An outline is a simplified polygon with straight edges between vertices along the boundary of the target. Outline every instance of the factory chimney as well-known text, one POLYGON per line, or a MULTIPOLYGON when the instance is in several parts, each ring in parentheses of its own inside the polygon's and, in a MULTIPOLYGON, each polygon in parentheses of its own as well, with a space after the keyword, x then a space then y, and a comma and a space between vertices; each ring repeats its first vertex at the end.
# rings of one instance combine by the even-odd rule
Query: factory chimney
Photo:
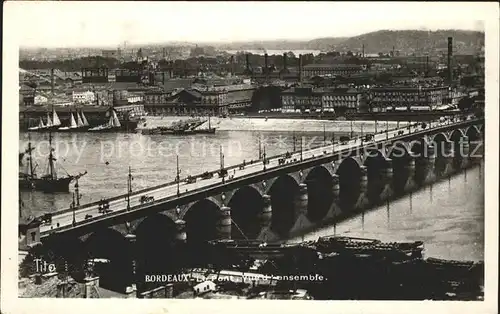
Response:
POLYGON ((268 65, 268 55, 266 52, 264 55, 264 64, 265 62, 264 70, 264 74, 266 74, 266 76, 267 76, 269 68, 268 65))
POLYGON ((230 70, 231 76, 234 76, 235 75, 234 70, 234 57, 235 56, 231 55, 230 60, 230 70))
POLYGON ((285 53, 283 53, 283 70, 287 71, 285 70, 287 70, 287 54, 285 53))
POLYGON ((51 68, 50 73, 51 77, 50 75, 51 79, 51 92, 53 96, 54 93, 54 70, 55 69, 51 68))
POLYGON ((450 85, 451 85, 453 80, 452 65, 452 61, 453 45, 453 41, 452 37, 448 37, 448 49, 447 60, 448 76, 448 80, 450 85))
POLYGON ((249 73, 250 70, 250 67, 249 54, 247 54, 245 55, 246 61, 246 69, 249 73))
POLYGON ((164 86, 165 82, 165 71, 162 71, 162 83, 164 86))
POLYGON ((425 76, 427 77, 429 73, 429 57, 427 54, 426 58, 425 71, 425 76))
POLYGON ((362 58, 366 57, 365 56, 365 47, 363 42, 362 47, 362 58))
POLYGON ((302 54, 300 54, 299 57, 299 83, 303 82, 302 81, 302 67, 303 69, 302 62, 302 54))

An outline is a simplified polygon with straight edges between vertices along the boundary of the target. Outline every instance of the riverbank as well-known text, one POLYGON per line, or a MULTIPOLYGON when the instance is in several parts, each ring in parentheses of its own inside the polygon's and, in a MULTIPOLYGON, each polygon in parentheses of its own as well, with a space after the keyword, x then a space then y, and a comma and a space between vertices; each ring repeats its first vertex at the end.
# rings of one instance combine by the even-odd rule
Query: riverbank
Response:
MULTIPOLYGON (((390 129, 396 128, 399 123, 392 121, 388 122, 362 121, 353 121, 304 119, 294 119, 272 118, 264 119, 260 118, 234 117, 223 118, 213 117, 211 120, 211 127, 215 127, 219 131, 271 131, 284 132, 288 131, 307 132, 350 132, 352 127, 352 132, 372 132, 384 130, 388 127, 390 129)), ((146 120, 145 124, 139 125, 138 129, 147 129, 159 127, 168 127, 180 120, 192 119, 192 117, 186 116, 167 116, 163 117, 149 116, 146 120)), ((205 122, 200 128, 208 128, 208 122, 205 122)), ((398 126, 405 126, 409 122, 400 122, 398 126)))

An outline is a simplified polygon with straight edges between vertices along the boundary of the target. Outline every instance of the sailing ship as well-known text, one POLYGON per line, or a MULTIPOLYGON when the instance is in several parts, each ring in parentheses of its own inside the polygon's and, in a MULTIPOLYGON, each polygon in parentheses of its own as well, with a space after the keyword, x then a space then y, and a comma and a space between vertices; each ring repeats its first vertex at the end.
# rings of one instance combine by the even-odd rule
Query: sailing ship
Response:
POLYGON ((112 132, 121 129, 121 124, 114 109, 111 109, 110 117, 108 123, 101 125, 88 129, 88 131, 95 132, 112 132))
POLYGON ((33 164, 32 152, 34 148, 31 146, 31 142, 28 143, 28 148, 26 152, 28 155, 28 173, 19 173, 19 188, 22 190, 36 190, 46 192, 68 192, 71 181, 76 180, 87 173, 87 171, 74 175, 59 176, 57 175, 54 162, 57 160, 54 156, 53 152, 54 150, 52 146, 52 134, 49 132, 49 148, 50 146, 48 161, 48 170, 46 174, 40 177, 36 173, 36 167, 38 166, 33 164))
POLYGON ((82 110, 79 114, 77 110, 76 115, 77 119, 75 120, 73 113, 70 113, 70 125, 65 127, 61 127, 57 129, 57 131, 64 132, 78 132, 87 131, 89 128, 89 124, 82 110))
POLYGON ((208 117, 208 128, 206 129, 197 129, 196 128, 195 133, 208 134, 214 134, 216 129, 217 128, 212 128, 211 125, 210 114, 208 117))
POLYGON ((46 125, 41 117, 38 125, 37 126, 28 128, 29 131, 45 132, 49 131, 53 131, 59 128, 61 124, 60 120, 54 108, 52 110, 52 120, 48 111, 47 113, 47 121, 46 125))

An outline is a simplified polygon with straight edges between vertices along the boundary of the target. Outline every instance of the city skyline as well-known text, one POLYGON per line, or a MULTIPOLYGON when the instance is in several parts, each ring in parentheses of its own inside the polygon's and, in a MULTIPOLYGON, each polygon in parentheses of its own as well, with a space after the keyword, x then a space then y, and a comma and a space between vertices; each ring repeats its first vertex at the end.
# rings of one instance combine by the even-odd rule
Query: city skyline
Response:
POLYGON ((226 3, 219 2, 177 3, 124 3, 106 2, 100 3, 68 2, 25 2, 21 3, 10 3, 5 7, 11 17, 21 16, 23 23, 18 25, 17 40, 21 48, 38 48, 116 47, 126 42, 131 45, 176 42, 205 43, 224 43, 254 41, 283 40, 296 41, 327 37, 351 37, 379 30, 434 30, 450 29, 484 31, 484 24, 478 20, 486 20, 490 13, 488 4, 460 3, 322 3, 303 2, 291 3, 264 2, 226 3), (398 19, 388 19, 383 16, 389 12, 398 19), (451 12, 449 19, 444 17, 444 12, 451 12), (257 21, 271 21, 268 23, 254 23, 257 21), (58 18, 46 18, 52 16, 58 18))

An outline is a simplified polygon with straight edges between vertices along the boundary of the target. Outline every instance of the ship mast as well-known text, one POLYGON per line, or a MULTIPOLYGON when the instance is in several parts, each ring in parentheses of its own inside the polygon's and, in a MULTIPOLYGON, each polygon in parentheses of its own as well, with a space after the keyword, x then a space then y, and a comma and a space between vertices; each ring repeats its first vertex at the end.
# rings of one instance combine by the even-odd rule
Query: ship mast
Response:
POLYGON ((56 160, 53 156, 52 151, 53 153, 52 142, 52 136, 50 131, 49 133, 49 150, 50 148, 49 155, 49 174, 51 179, 56 179, 57 177, 56 172, 55 174, 54 160, 56 160))
POLYGON ((29 173, 32 178, 34 176, 34 172, 32 160, 32 151, 33 149, 31 145, 31 139, 29 135, 28 149, 29 159, 29 167, 30 173, 29 173))

